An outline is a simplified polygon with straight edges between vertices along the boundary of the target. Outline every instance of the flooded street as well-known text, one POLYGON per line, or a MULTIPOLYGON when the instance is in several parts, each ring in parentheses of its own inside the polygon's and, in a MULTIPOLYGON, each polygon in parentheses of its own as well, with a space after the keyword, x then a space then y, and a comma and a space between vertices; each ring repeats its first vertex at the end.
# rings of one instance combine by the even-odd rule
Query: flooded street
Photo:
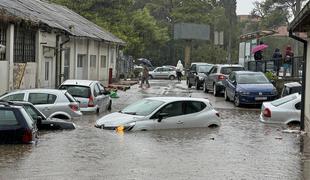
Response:
MULTIPOLYGON (((216 108, 220 112, 222 127, 211 129, 206 128, 139 132, 133 132, 121 134, 111 131, 94 128, 94 123, 98 117, 94 115, 85 115, 82 120, 76 121, 77 129, 72 131, 48 132, 41 132, 39 142, 34 145, 0 145, 0 179, 123 179, 227 179, 284 179, 288 180, 305 179, 309 176, 309 152, 305 158, 300 152, 301 144, 301 137, 297 134, 283 133, 281 127, 265 125, 258 121, 260 111, 256 108, 247 109, 243 108, 235 109, 232 103, 226 102, 223 97, 216 97, 193 89, 188 90, 184 82, 177 85, 175 81, 155 80, 151 82, 151 88, 143 90, 136 85, 126 92, 119 92, 120 99, 113 99, 113 111, 118 111, 125 106, 142 98, 152 96, 179 96, 208 97, 216 108)), ((304 139, 306 147, 310 146, 309 139, 304 139)))

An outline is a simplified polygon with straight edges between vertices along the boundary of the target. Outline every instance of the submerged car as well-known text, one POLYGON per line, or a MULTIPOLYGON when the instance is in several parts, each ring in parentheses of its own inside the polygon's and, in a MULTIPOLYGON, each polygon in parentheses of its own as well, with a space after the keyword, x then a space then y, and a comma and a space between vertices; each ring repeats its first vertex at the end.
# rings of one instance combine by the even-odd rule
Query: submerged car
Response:
POLYGON ((220 93, 224 92, 225 88, 223 84, 223 81, 228 77, 231 72, 236 71, 240 71, 244 70, 244 67, 242 65, 236 64, 222 64, 218 65, 214 65, 211 70, 207 73, 207 77, 205 79, 203 84, 203 88, 204 92, 209 92, 210 90, 213 91, 213 95, 217 97, 220 93))
POLYGON ((98 81, 84 80, 65 80, 67 81, 63 82, 59 88, 61 90, 67 90, 80 104, 80 110, 83 112, 93 112, 100 113, 107 110, 111 110, 112 105, 112 101, 109 94, 110 94, 98 81))
POLYGON ((113 130, 119 127, 123 127, 126 131, 136 131, 140 130, 143 131, 147 130, 166 129, 184 128, 203 127, 207 127, 220 126, 220 121, 219 114, 212 106, 209 100, 201 98, 167 97, 153 97, 151 98, 146 98, 128 106, 122 110, 105 116, 96 121, 95 127, 100 128, 113 130))
POLYGON ((45 117, 45 115, 38 110, 35 106, 28 102, 8 102, 17 106, 22 106, 26 111, 32 118, 34 120, 37 122, 37 126, 38 130, 71 130, 76 128, 75 124, 72 122, 65 121, 61 119, 55 118, 49 118, 45 117))
POLYGON ((261 122, 266 123, 272 123, 289 125, 290 124, 299 124, 300 122, 301 110, 301 95, 297 93, 295 93, 276 100, 271 102, 264 102, 261 109, 260 120, 261 122))
POLYGON ((39 110, 47 117, 62 119, 77 119, 81 118, 82 114, 79 107, 79 104, 68 92, 60 90, 54 89, 30 89, 28 90, 19 90, 8 93, 0 97, 0 100, 11 101, 24 101, 32 103, 39 110))
POLYGON ((289 83, 285 83, 283 88, 282 90, 281 97, 282 97, 292 94, 297 93, 301 94, 302 90, 302 85, 300 83, 296 82, 291 82, 289 83))
POLYGON ((0 102, 0 143, 2 144, 29 143, 35 142, 37 139, 37 134, 38 134, 37 130, 36 121, 35 122, 22 106, 17 106, 13 104, 11 104, 7 102, 0 102))
POLYGON ((201 89, 200 88, 203 84, 204 80, 207 76, 207 74, 213 66, 213 64, 204 63, 200 62, 200 63, 195 62, 197 63, 192 63, 187 76, 187 84, 188 88, 190 88, 194 85, 197 90, 201 89))
POLYGON ((232 100, 237 107, 244 104, 261 104, 265 101, 271 101, 277 98, 278 95, 277 90, 264 74, 262 72, 240 71, 235 71, 230 74, 228 78, 224 81, 225 91, 224 95, 226 100, 228 101, 232 100))

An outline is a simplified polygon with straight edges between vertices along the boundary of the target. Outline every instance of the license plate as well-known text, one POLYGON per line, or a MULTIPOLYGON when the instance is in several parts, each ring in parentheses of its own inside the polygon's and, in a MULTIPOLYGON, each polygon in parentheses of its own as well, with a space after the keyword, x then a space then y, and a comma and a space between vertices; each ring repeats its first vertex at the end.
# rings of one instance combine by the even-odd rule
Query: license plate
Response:
POLYGON ((267 100, 267 97, 256 97, 255 100, 259 101, 263 100, 267 100))

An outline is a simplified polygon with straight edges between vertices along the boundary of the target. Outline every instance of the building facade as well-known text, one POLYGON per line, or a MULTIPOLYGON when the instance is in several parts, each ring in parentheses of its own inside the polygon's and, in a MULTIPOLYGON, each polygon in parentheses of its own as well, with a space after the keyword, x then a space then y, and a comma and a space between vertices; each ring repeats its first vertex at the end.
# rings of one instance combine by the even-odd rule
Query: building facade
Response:
POLYGON ((0 94, 16 89, 41 88, 55 88, 62 82, 67 79, 80 79, 99 80, 105 82, 108 80, 110 67, 113 72, 113 77, 116 78, 116 63, 120 49, 125 43, 120 39, 65 7, 37 0, 26 0, 22 1, 14 0, 0 0, 0 90, 0 94))

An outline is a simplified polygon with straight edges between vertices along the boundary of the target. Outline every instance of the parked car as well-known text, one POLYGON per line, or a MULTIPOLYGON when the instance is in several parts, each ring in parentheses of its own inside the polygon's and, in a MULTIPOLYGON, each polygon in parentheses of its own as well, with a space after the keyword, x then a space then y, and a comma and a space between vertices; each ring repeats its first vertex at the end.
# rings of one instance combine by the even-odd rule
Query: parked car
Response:
POLYGON ((222 64, 220 65, 214 65, 209 72, 208 72, 203 84, 203 88, 204 92, 209 92, 210 90, 213 91, 213 95, 217 97, 220 93, 224 93, 225 88, 223 84, 223 82, 228 76, 231 72, 236 71, 240 71, 244 70, 244 67, 241 65, 222 64))
POLYGON ((21 102, 17 101, 11 102, 11 101, 7 103, 9 103, 13 105, 20 106, 22 106, 26 111, 32 118, 34 120, 37 122, 37 126, 38 130, 68 130, 75 129, 75 124, 72 122, 65 121, 61 119, 53 118, 46 118, 46 116, 35 107, 34 106, 34 105, 28 102, 21 102))
POLYGON ((36 141, 37 139, 37 130, 36 121, 34 121, 31 117, 25 110, 23 107, 19 106, 12 105, 6 102, 0 102, 0 142, 1 144, 14 143, 31 143, 36 141))
POLYGON ((130 105, 124 109, 118 112, 113 113, 105 116, 96 121, 95 127, 106 129, 115 129, 122 126, 125 130, 130 131, 164 129, 181 128, 204 127, 220 126, 219 113, 215 110, 207 99, 199 98, 175 97, 154 97, 150 98, 146 98, 130 105))
POLYGON ((302 89, 302 85, 300 83, 296 82, 290 82, 292 83, 288 83, 284 84, 284 86, 282 90, 281 97, 282 97, 292 94, 297 93, 301 94, 302 89))
POLYGON ((60 90, 52 89, 30 89, 28 90, 19 90, 8 93, 0 97, 0 100, 11 101, 24 101, 32 103, 35 107, 41 111, 46 117, 64 119, 81 118, 82 114, 79 107, 79 104, 68 92, 60 90))
POLYGON ((243 104, 261 104, 265 101, 271 101, 277 98, 278 93, 276 89, 273 85, 262 72, 239 71, 235 71, 230 74, 228 78, 224 81, 225 91, 224 95, 226 100, 228 101, 232 100, 237 107, 243 104))
POLYGON ((59 88, 61 90, 67 90, 76 100, 80 102, 80 108, 82 112, 93 112, 100 113, 104 111, 109 110, 110 111, 112 107, 112 101, 109 95, 110 93, 105 89, 103 85, 99 84, 101 83, 97 81, 85 80, 67 80, 61 84, 59 88))
POLYGON ((264 102, 261 109, 260 120, 261 122, 266 123, 270 123, 285 124, 287 125, 293 123, 300 123, 301 110, 301 95, 297 93, 296 93, 281 98, 271 102, 264 102))
POLYGON ((205 79, 207 75, 206 75, 210 70, 213 66, 212 64, 204 63, 200 63, 196 62, 198 63, 192 63, 187 76, 187 82, 188 88, 192 88, 193 84, 198 91, 203 84, 204 80, 205 79))
POLYGON ((174 68, 172 67, 168 67, 164 66, 162 67, 158 67, 153 70, 154 71, 149 71, 149 78, 152 79, 167 79, 174 80, 176 78, 176 74, 175 67, 174 68))

